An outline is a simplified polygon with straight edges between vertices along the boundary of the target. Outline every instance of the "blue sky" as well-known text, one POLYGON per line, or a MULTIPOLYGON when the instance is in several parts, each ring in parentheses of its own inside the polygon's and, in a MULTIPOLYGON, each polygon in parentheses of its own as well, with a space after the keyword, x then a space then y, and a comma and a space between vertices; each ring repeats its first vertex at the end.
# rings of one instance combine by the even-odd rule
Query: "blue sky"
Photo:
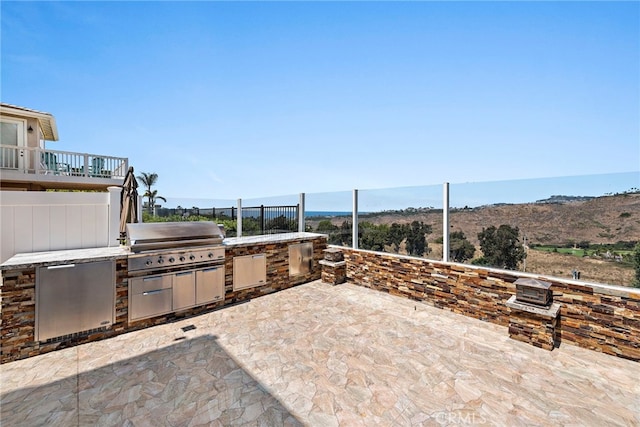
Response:
MULTIPOLYGON (((48 144, 48 148, 127 157, 137 172, 158 172, 158 193, 168 198, 236 200, 275 196, 430 185, 633 172, 640 171, 640 2, 11 2, 3 1, 1 23, 1 101, 52 113, 56 117, 61 141, 48 144)), ((632 173, 630 186, 640 186, 632 173)))

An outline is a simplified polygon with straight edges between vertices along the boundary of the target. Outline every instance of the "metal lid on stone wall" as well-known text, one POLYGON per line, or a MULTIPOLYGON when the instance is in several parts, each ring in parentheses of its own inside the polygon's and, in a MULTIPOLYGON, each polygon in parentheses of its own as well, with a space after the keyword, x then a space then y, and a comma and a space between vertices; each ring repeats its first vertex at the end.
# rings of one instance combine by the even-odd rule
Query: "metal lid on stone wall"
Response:
POLYGON ((344 255, 342 251, 338 248, 328 248, 323 250, 324 255, 324 259, 330 261, 335 262, 339 262, 344 260, 344 255))
POLYGON ((529 278, 519 278, 513 283, 517 286, 524 286, 528 287, 548 290, 552 284, 549 282, 543 281, 535 279, 529 278))

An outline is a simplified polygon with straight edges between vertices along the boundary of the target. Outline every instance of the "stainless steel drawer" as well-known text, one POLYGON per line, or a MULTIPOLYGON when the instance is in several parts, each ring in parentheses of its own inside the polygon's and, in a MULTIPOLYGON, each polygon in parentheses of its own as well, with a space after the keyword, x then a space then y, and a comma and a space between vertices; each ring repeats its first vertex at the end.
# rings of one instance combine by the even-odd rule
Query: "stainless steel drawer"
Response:
POLYGON ((131 294, 141 294, 144 292, 170 288, 172 287, 172 275, 157 275, 153 276, 134 278, 130 279, 131 294))
POLYGON ((129 307, 130 320, 133 320, 151 317, 171 312, 172 308, 172 291, 171 287, 166 289, 158 289, 132 295, 129 307))

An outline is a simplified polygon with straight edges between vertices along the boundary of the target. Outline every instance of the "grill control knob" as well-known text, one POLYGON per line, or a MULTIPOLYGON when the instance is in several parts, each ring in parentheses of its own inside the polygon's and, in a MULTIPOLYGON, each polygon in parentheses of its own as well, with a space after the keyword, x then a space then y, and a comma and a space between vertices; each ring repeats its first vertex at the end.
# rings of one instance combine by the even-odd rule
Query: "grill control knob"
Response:
POLYGON ((152 265, 152 261, 151 260, 147 260, 145 263, 146 266, 150 266, 152 265))
POLYGON ((189 259, 192 261, 196 259, 196 258, 193 254, 189 256, 189 259))
POLYGON ((158 264, 162 264, 164 263, 164 259, 163 258, 159 258, 158 260, 158 264))
POLYGON ((211 258, 215 257, 214 256, 214 254, 210 252, 209 254, 208 252, 208 257, 211 258))
POLYGON ((170 263, 172 263, 176 260, 172 257, 170 257, 169 260, 170 263))
POLYGON ((186 258, 184 256, 180 256, 179 260, 182 262, 184 262, 186 258))

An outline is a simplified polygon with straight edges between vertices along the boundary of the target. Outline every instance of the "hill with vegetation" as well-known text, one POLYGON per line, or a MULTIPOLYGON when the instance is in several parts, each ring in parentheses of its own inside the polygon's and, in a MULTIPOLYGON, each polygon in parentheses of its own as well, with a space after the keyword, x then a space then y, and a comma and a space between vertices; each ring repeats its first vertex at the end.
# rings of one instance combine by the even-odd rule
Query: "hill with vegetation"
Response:
MULTIPOLYGON (((568 196, 553 196, 548 199, 524 204, 500 204, 475 208, 451 209, 449 217, 452 233, 461 231, 476 249, 473 259, 482 256, 478 236, 485 229, 505 224, 519 229, 520 242, 525 240, 530 249, 534 247, 540 250, 529 250, 524 268, 529 272, 560 277, 571 277, 573 270, 582 271, 581 280, 628 286, 633 283, 633 268, 626 258, 623 263, 615 254, 629 251, 640 238, 640 192, 627 193, 589 198, 580 198, 568 196), (608 244, 614 248, 609 256, 608 244), (620 247, 628 251, 618 251, 620 247)), ((426 235, 429 257, 440 260, 442 256, 442 210, 422 208, 411 208, 404 210, 365 214, 360 216, 360 223, 370 223, 377 226, 397 224, 408 225, 417 221, 428 227, 431 232, 426 235)), ((337 227, 351 220, 350 216, 328 218, 337 227)), ((307 225, 315 230, 320 222, 319 218, 307 220, 307 225)), ((407 251, 403 246, 399 253, 407 251)))
MULTIPOLYGON (((614 244, 620 241, 640 241, 640 192, 636 192, 581 199, 553 196, 548 202, 540 201, 523 204, 505 204, 450 210, 449 220, 452 231, 462 231, 474 245, 478 245, 478 234, 485 228, 505 224, 519 228, 521 236, 526 236, 528 244, 565 246, 588 242, 592 244, 614 244)), ((433 233, 428 236, 428 242, 436 241, 442 237, 442 210, 426 209, 410 209, 406 211, 383 212, 368 214, 361 217, 359 221, 366 221, 376 224, 408 224, 416 220, 432 226, 433 233)), ((338 225, 351 217, 333 217, 331 222, 338 225)))

